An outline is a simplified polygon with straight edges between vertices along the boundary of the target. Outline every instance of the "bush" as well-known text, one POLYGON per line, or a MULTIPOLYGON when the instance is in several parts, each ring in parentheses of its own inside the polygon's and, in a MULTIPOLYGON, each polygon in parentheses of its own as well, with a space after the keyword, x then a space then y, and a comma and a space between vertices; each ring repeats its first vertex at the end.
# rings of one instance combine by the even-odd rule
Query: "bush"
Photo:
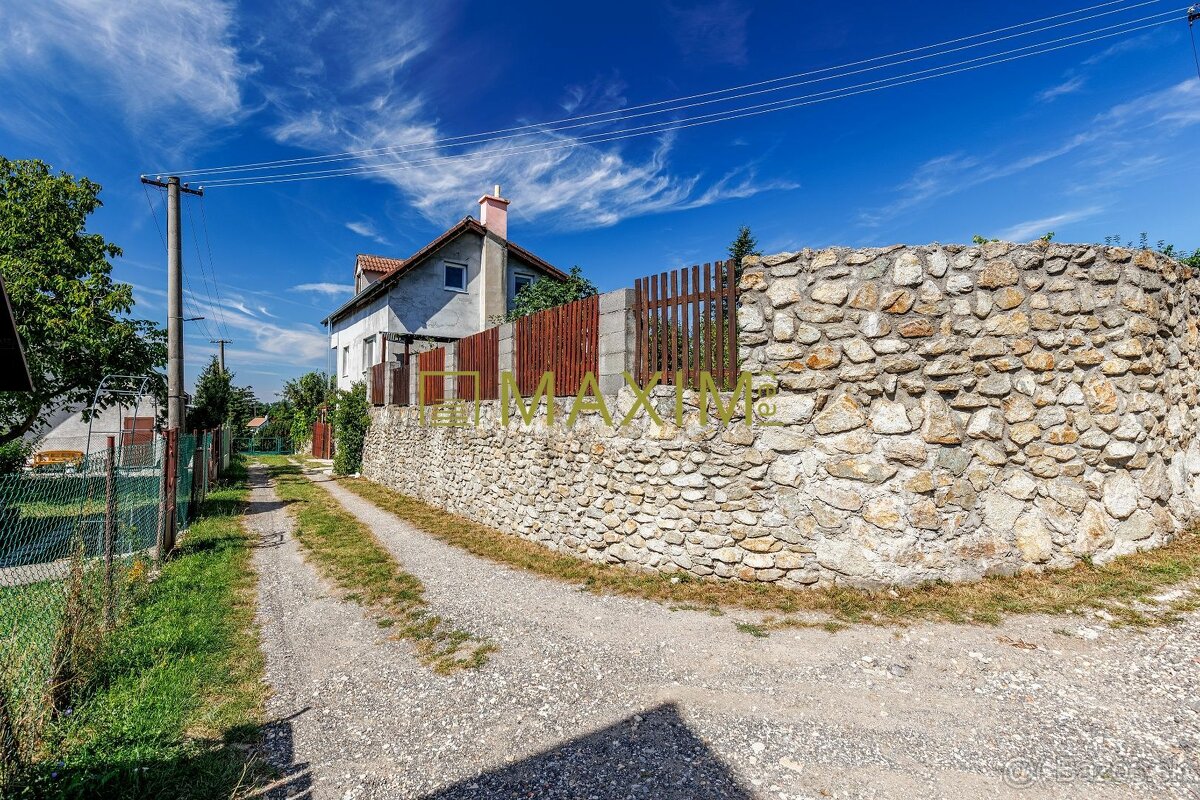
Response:
POLYGON ((342 475, 359 473, 361 468, 363 447, 367 430, 370 424, 369 407, 365 383, 360 382, 353 385, 351 389, 338 392, 335 397, 332 417, 335 439, 334 473, 342 475))
POLYGON ((19 439, 0 445, 0 475, 20 472, 34 450, 35 445, 19 439))

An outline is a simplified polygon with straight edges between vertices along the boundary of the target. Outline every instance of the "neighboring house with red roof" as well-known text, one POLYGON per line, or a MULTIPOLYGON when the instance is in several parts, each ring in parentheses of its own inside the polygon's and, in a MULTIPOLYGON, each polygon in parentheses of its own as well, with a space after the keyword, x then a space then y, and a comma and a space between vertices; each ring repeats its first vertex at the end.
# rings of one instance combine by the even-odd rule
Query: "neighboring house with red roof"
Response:
POLYGON ((335 356, 339 389, 363 380, 369 367, 401 351, 402 347, 384 345, 384 340, 394 343, 419 339, 454 341, 493 326, 508 313, 517 291, 543 276, 565 281, 567 274, 507 239, 507 208, 510 201, 501 197, 498 185, 493 194, 480 198, 480 221, 468 216, 409 257, 401 259, 374 255, 358 255, 355 265, 355 295, 322 321, 329 328, 330 344, 335 356))

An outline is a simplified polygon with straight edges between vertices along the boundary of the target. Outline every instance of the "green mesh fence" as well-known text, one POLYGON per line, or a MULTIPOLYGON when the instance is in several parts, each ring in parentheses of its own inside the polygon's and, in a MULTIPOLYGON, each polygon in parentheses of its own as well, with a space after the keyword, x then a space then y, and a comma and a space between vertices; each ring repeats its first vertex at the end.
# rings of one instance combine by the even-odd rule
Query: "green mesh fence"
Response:
POLYGON ((194 435, 179 436, 178 443, 178 454, 176 488, 176 501, 177 525, 182 529, 190 517, 193 489, 193 468, 195 463, 196 439, 194 435))
MULTIPOLYGON (((103 449, 71 462, 0 476, 0 796, 7 772, 36 746, 40 729, 62 701, 64 666, 81 642, 96 638, 119 619, 133 596, 132 588, 146 575, 159 535, 163 505, 165 443, 157 435, 152 442, 115 448, 110 470, 108 453, 103 449)), ((177 502, 179 529, 183 529, 208 491, 211 471, 220 470, 222 459, 209 460, 215 440, 229 438, 210 434, 178 437, 177 502)))
POLYGON ((235 444, 237 451, 245 455, 289 455, 294 454, 293 444, 290 437, 258 436, 239 438, 235 444))

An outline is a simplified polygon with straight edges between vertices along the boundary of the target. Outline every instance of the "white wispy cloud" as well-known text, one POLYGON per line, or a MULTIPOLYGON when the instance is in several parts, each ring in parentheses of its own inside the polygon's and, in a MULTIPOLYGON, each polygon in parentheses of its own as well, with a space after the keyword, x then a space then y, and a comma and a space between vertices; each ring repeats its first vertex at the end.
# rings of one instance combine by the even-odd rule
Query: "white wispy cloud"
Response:
POLYGON ((913 176, 895 189, 896 199, 878 208, 862 212, 858 220, 866 227, 878 227, 918 207, 997 180, 1028 172, 1070 154, 1075 160, 1067 167, 1088 170, 1088 178, 1102 183, 1108 170, 1121 170, 1131 181, 1139 177, 1124 166, 1132 161, 1141 164, 1162 164, 1166 152, 1176 149, 1174 139, 1179 133, 1200 123, 1200 79, 1189 79, 1118 104, 1096 114, 1077 131, 1056 142, 1024 154, 1013 154, 1003 148, 985 155, 950 154, 927 161, 915 170, 913 176))
POLYGON ((353 293, 353 286, 329 282, 314 282, 312 283, 304 283, 291 287, 291 291, 306 292, 334 296, 353 293))
POLYGON ((1082 221, 1096 216, 1104 211, 1104 207, 1100 206, 1086 208, 1069 211, 1037 219, 1029 220, 1015 224, 997 234, 998 238, 1007 241, 1024 242, 1058 229, 1062 226, 1082 221))
POLYGON ((1039 102, 1050 102, 1062 96, 1080 91, 1086 83, 1086 79, 1082 76, 1075 75, 1067 78, 1058 84, 1043 90, 1037 94, 1036 99, 1039 102))
MULTIPOLYGON (((381 170, 365 177, 392 185, 418 213, 437 224, 445 224, 471 211, 480 194, 497 182, 514 202, 510 213, 515 219, 538 220, 559 230, 608 226, 630 217, 696 207, 793 185, 785 181, 759 181, 750 166, 711 177, 701 173, 677 174, 669 165, 673 139, 669 134, 651 142, 588 144, 573 136, 542 129, 518 140, 482 142, 453 148, 435 144, 448 135, 423 89, 409 84, 409 65, 439 41, 428 14, 415 1, 372 6, 371 30, 390 30, 394 20, 401 30, 389 48, 364 51, 343 47, 337 51, 343 63, 326 66, 326 74, 348 75, 355 91, 338 82, 305 83, 303 92, 277 90, 270 96, 282 119, 270 132, 279 142, 316 151, 359 151, 410 145, 429 146, 418 155, 393 152, 363 156, 347 165, 381 170)), ((564 106, 570 109, 623 105, 620 83, 612 80, 591 86, 568 88, 564 106)), ((320 44, 330 45, 319 33, 276 57, 294 59, 297 67, 306 68, 314 59, 305 55, 320 44)), ((353 30, 364 11, 336 5, 341 25, 353 30)), ((313 26, 299 21, 293 29, 311 31, 313 26)))
POLYGON ((248 360, 266 364, 303 364, 318 365, 323 362, 328 345, 328 336, 319 325, 297 322, 273 322, 264 315, 254 311, 238 300, 226 298, 219 305, 210 297, 185 291, 185 301, 206 318, 209 328, 215 332, 219 323, 223 324, 248 360))
POLYGON ((359 235, 383 244, 390 244, 389 240, 382 236, 369 220, 360 220, 345 223, 346 228, 359 235))
MULTIPOLYGON (((187 117, 172 129, 211 127, 235 120, 243 110, 241 82, 252 68, 241 61, 233 42, 234 6, 225 0, 211 0, 201 3, 185 0, 9 0, 0 7, 0 74, 17 81, 31 94, 25 98, 31 114, 40 106, 32 96, 42 85, 92 100, 101 97, 123 109, 127 120, 139 126, 151 119, 160 122, 182 112, 187 117)), ((9 105, 6 115, 23 113, 9 105)))

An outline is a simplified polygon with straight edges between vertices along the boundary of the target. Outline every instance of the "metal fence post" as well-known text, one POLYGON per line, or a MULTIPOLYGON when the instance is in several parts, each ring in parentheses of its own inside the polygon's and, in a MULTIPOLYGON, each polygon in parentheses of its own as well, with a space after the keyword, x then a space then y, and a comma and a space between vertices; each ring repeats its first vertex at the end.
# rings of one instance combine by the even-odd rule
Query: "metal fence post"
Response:
POLYGON ((107 445, 105 496, 106 500, 104 522, 104 568, 105 596, 104 600, 106 625, 111 628, 115 623, 114 570, 113 558, 116 516, 115 457, 116 453, 114 436, 107 436, 107 445))

